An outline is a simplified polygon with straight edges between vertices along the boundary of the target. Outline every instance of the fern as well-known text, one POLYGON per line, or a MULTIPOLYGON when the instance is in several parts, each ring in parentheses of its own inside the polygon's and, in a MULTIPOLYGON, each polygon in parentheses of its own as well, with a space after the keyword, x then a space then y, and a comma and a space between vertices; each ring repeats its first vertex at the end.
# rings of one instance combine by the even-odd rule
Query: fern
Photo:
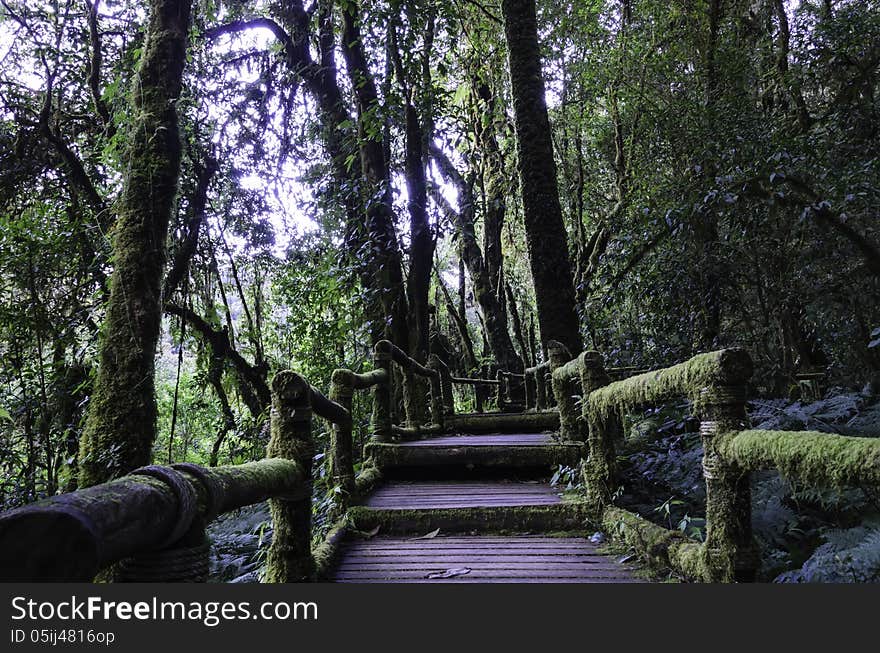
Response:
POLYGON ((810 582, 854 583, 880 582, 880 528, 870 528, 861 526, 845 530, 835 529, 827 531, 824 536, 826 542, 817 548, 813 554, 804 564, 801 569, 780 574, 775 582, 803 583, 810 582))

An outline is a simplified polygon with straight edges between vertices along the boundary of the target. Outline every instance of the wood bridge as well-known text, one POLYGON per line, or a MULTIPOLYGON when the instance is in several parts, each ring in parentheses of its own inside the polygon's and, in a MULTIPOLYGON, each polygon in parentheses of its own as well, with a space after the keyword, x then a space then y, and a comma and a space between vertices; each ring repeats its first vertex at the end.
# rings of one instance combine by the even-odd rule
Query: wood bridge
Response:
POLYGON ((208 576, 210 550, 205 527, 218 514, 269 499, 274 527, 265 573, 267 582, 565 582, 639 582, 643 576, 599 550, 586 536, 598 529, 637 551, 641 561, 699 582, 753 581, 760 561, 751 530, 749 474, 754 470, 777 469, 802 483, 880 487, 880 439, 849 437, 812 432, 748 431, 745 395, 753 364, 745 350, 728 349, 697 356, 676 366, 650 372, 609 374, 598 352, 584 352, 574 358, 558 343, 549 342, 548 361, 517 375, 502 371, 493 379, 455 379, 436 356, 422 366, 388 341, 378 342, 372 372, 334 371, 328 397, 291 370, 279 372, 272 381, 271 435, 265 459, 241 465, 209 468, 188 464, 144 467, 111 482, 44 500, 0 515, 0 580, 88 581, 110 566, 115 579, 126 581, 201 581, 208 576), (628 412, 684 396, 694 401, 703 443, 707 530, 705 542, 694 541, 614 505, 619 480, 615 466, 628 412), (312 542, 313 416, 331 423, 332 478, 339 490, 335 525, 319 545, 312 542), (357 475, 352 440, 352 397, 356 391, 372 392, 371 440, 365 447, 357 475), (493 388, 499 413, 455 414, 452 389, 455 384, 493 388), (546 482, 553 468, 561 464, 579 470, 585 493, 563 493, 546 482))

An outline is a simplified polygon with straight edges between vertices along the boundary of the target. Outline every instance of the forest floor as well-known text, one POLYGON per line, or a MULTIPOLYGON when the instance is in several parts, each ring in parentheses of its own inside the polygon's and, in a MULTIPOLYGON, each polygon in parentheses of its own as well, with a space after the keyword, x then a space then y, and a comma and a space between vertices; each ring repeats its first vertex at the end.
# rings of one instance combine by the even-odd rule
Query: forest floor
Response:
MULTIPOLYGON (((823 489, 795 487, 775 472, 760 472, 752 477, 752 505, 754 534, 761 548, 760 580, 766 582, 880 582, 880 498, 862 489, 823 489)), ((702 478, 701 461, 703 453, 696 422, 690 415, 688 403, 672 404, 630 417, 621 459, 624 484, 616 502, 668 528, 678 528, 698 540, 704 536, 705 485, 702 478)), ((749 403, 751 423, 757 429, 812 430, 862 437, 880 435, 880 400, 857 393, 834 389, 818 402, 755 399, 749 403)), ((209 528, 213 541, 212 582, 257 582, 272 534, 268 506, 264 503, 222 516, 209 528)), ((561 491, 578 491, 577 474, 572 468, 559 468, 552 478, 561 491)), ((626 559, 629 553, 619 546, 608 552, 626 559)))

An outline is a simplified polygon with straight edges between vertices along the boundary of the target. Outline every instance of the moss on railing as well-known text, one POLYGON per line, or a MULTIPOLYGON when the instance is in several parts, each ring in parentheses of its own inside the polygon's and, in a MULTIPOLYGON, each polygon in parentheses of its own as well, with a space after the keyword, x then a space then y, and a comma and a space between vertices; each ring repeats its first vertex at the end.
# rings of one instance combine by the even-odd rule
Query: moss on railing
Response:
POLYGON ((726 458, 747 470, 776 469, 786 477, 800 482, 827 486, 841 487, 849 485, 863 485, 880 486, 880 438, 861 438, 810 431, 790 431, 746 430, 723 435, 719 443, 719 452, 726 458))
POLYGON ((752 360, 744 349, 733 348, 698 355, 683 363, 667 368, 642 374, 612 383, 591 393, 587 401, 589 413, 598 419, 606 419, 615 409, 657 403, 683 395, 697 402, 702 389, 716 385, 733 385, 745 383, 752 375, 752 360))

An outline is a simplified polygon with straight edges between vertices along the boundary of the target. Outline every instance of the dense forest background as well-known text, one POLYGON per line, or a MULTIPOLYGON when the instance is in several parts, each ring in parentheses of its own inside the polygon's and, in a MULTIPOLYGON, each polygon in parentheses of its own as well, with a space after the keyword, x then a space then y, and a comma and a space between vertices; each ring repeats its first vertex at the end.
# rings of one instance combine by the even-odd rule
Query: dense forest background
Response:
MULTIPOLYGON (((121 474, 146 460, 228 464, 261 457, 267 439, 268 381, 276 370, 293 368, 324 389, 334 368, 370 369, 372 342, 388 336, 419 360, 436 352, 461 376, 520 370, 543 360, 548 338, 601 351, 608 366, 656 367, 680 361, 697 352, 733 345, 746 346, 757 364, 752 396, 788 416, 800 409, 797 374, 825 371, 824 386, 856 403, 823 423, 844 423, 872 404, 880 377, 880 6, 868 0, 588 0, 537 3, 537 28, 551 148, 541 148, 541 120, 522 120, 536 76, 528 66, 528 0, 224 1, 0 1, 0 509, 121 474), (155 307, 156 354, 130 361, 120 279, 128 272, 145 279, 144 317, 155 307), (555 192, 536 197, 529 174, 548 179, 555 192), (106 424, 145 434, 114 443, 106 424), (140 387, 149 394, 113 398, 114 387, 140 387), (165 211, 168 225, 144 221, 165 211), (173 23, 189 28, 175 41, 173 23)), ((317 499, 318 520, 334 495, 329 486, 317 499)), ((358 438, 366 438, 366 406, 358 406, 358 438)))

